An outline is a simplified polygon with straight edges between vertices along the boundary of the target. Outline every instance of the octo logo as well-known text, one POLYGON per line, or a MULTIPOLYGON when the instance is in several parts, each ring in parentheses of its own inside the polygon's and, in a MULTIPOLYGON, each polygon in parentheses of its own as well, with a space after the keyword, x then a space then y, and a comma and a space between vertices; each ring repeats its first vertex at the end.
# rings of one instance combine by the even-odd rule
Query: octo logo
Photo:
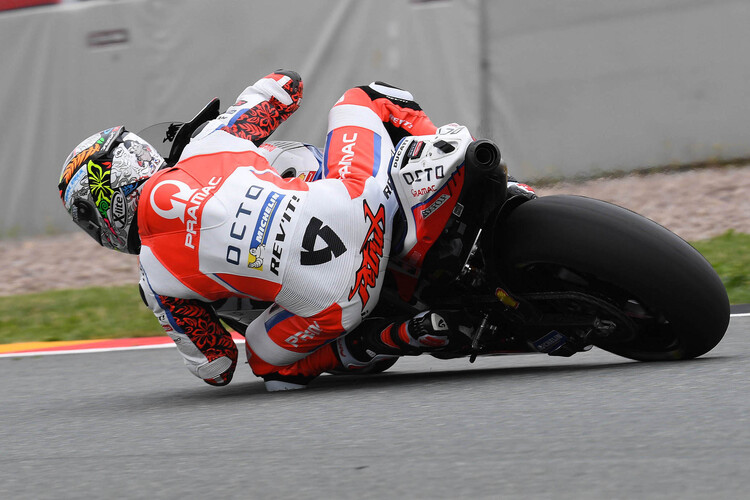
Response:
POLYGON ((176 180, 165 180, 156 185, 152 191, 150 197, 150 202, 153 209, 157 214, 166 219, 173 219, 178 218, 184 223, 187 203, 198 189, 191 189, 186 183, 176 180))

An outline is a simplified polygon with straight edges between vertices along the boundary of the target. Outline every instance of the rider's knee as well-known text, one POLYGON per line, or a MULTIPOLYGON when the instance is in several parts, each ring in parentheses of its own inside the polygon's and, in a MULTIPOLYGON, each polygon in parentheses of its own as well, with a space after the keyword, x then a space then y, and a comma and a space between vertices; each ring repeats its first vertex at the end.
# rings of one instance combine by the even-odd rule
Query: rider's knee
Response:
POLYGON ((415 109, 419 109, 418 105, 415 101, 413 96, 410 92, 381 81, 377 81, 365 86, 358 87, 361 89, 367 94, 370 99, 374 101, 378 99, 384 98, 400 106, 415 109))

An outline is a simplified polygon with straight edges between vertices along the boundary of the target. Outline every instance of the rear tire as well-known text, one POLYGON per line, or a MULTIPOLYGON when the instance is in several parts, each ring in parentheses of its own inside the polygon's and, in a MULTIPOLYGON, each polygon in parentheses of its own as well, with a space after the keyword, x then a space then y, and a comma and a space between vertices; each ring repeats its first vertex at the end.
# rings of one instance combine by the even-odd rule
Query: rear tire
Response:
POLYGON ((689 359, 702 355, 714 348, 723 337, 729 322, 729 303, 725 288, 715 271, 700 253, 679 237, 654 222, 626 209, 601 201, 583 197, 560 195, 540 198, 524 203, 511 212, 497 229, 494 247, 499 249, 497 266, 502 282, 517 294, 565 289, 586 292, 605 299, 629 316, 636 328, 636 335, 625 340, 598 338, 595 345, 618 355, 642 361, 689 359), (563 275, 575 278, 566 282, 563 275))

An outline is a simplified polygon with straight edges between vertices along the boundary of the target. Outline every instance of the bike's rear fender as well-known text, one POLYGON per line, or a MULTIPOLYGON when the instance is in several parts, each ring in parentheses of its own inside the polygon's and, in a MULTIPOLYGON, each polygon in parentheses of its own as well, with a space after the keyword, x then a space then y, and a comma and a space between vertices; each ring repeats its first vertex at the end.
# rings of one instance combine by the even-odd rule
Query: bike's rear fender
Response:
MULTIPOLYGON (((499 246, 502 245, 502 239, 504 222, 514 210, 531 199, 533 199, 525 196, 518 195, 509 197, 490 214, 484 227, 480 244, 483 254, 487 256, 494 256, 499 254, 499 246)), ((497 263, 493 257, 485 259, 485 268, 489 275, 496 280, 499 278, 497 263)))

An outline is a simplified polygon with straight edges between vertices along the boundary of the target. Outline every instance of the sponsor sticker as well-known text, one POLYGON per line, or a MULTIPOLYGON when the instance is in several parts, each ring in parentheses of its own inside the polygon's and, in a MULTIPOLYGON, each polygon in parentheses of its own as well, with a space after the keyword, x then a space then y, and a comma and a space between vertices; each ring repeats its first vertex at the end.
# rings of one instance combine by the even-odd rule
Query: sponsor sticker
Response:
POLYGON ((279 206, 285 196, 272 190, 267 197, 259 215, 250 245, 248 256, 248 267, 262 271, 263 269, 263 255, 268 237, 269 227, 279 206))

